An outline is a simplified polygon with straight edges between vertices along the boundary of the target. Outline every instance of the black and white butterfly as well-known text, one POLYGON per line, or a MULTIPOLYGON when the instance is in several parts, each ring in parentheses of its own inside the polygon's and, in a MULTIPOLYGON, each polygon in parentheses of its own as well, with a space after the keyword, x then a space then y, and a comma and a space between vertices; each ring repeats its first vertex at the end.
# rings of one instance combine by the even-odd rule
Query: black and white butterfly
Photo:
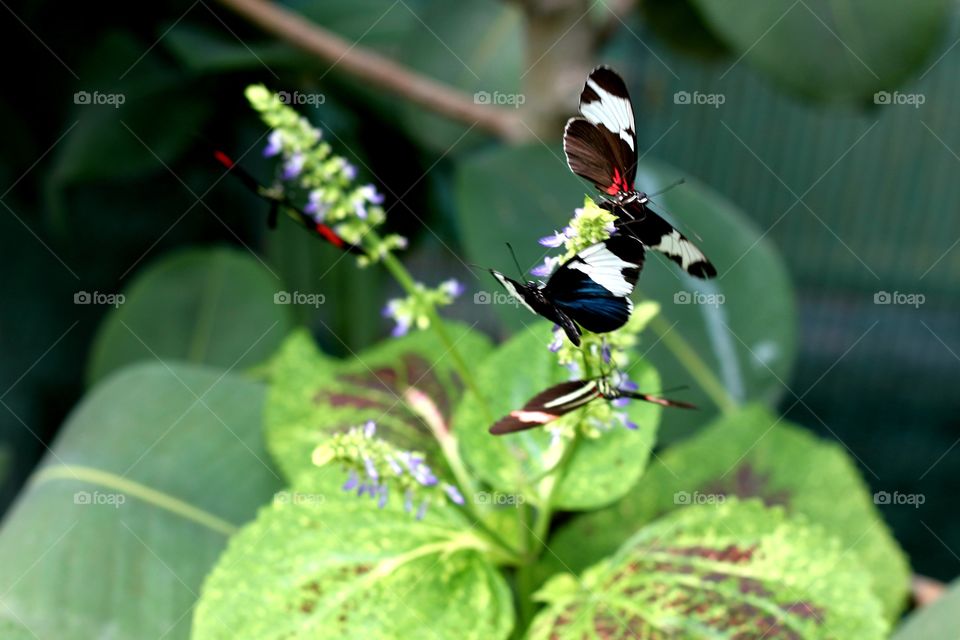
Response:
POLYGON ((529 310, 561 326, 573 344, 580 346, 581 327, 597 334, 612 331, 627 323, 633 308, 629 295, 633 292, 643 264, 644 254, 643 245, 633 236, 618 235, 588 247, 557 268, 545 285, 537 282, 522 283, 491 269, 492 275, 503 285, 507 292, 529 310))
POLYGON ((608 67, 600 66, 591 72, 580 95, 580 117, 571 118, 566 124, 563 143, 568 165, 574 173, 592 182, 609 199, 603 206, 617 215, 620 231, 635 236, 648 248, 662 253, 692 275, 703 279, 716 276, 716 269, 699 248, 649 207, 650 197, 634 188, 638 157, 634 112, 625 83, 619 75, 608 67))
POLYGON ((608 376, 593 379, 564 382, 549 388, 530 399, 521 409, 513 411, 490 427, 489 432, 494 435, 502 435, 538 427, 549 423, 572 411, 601 398, 611 401, 623 398, 635 399, 670 407, 697 409, 691 404, 614 386, 608 376))

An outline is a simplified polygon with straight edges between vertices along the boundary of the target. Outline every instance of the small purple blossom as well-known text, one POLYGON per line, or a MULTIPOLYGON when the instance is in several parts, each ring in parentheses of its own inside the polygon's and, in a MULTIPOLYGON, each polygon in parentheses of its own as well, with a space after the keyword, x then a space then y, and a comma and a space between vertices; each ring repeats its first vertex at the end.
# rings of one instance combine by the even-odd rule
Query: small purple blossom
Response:
POLYGON ((616 412, 615 416, 620 423, 626 428, 632 430, 637 430, 638 426, 635 422, 631 421, 626 412, 616 412))
POLYGON ((347 180, 352 181, 356 178, 357 172, 356 167, 350 163, 344 160, 342 165, 342 169, 344 176, 347 180))
POLYGON ((555 326, 553 330, 553 339, 549 345, 548 344, 548 349, 552 352, 556 353, 562 348, 563 344, 563 337, 562 328, 555 326))
POLYGON ((378 508, 384 508, 387 502, 388 498, 388 486, 384 483, 377 489, 378 500, 377 502, 378 508))
POLYGON ((295 152, 288 158, 284 164, 283 171, 283 176, 285 180, 291 180, 297 177, 301 172, 305 163, 306 157, 300 152, 295 152))
POLYGON ((391 337, 400 337, 406 335, 411 327, 411 323, 410 319, 406 318, 397 318, 395 327, 391 331, 391 337))
POLYGON ((428 500, 424 499, 420 504, 420 505, 415 516, 417 520, 421 520, 424 518, 428 504, 428 500))
POLYGON ((369 439, 375 435, 376 431, 376 423, 372 420, 370 420, 365 423, 364 428, 364 436, 369 439))
POLYGON ((263 152, 263 157, 272 157, 278 155, 282 150, 282 136, 279 130, 273 130, 268 137, 268 143, 263 152))
POLYGON ((364 456, 363 461, 365 469, 367 476, 375 482, 379 479, 379 475, 377 471, 375 466, 369 456, 364 456))
POLYGON ((308 201, 304 208, 304 212, 310 214, 314 221, 319 223, 323 221, 330 206, 322 200, 322 192, 316 189, 311 191, 308 196, 308 201))
POLYGON ((377 191, 374 185, 368 184, 358 188, 359 198, 355 201, 354 206, 355 212, 358 217, 362 219, 366 218, 368 214, 366 207, 367 203, 378 205, 384 203, 384 196, 377 191))
POLYGON ((349 491, 353 489, 358 485, 359 481, 359 477, 355 471, 351 470, 347 480, 342 488, 345 491, 349 491))
POLYGON ((387 462, 393 472, 397 476, 401 476, 404 472, 403 467, 392 457, 388 457, 387 462))
POLYGON ((448 484, 443 485, 443 489, 449 499, 456 504, 463 505, 465 502, 464 498, 457 488, 455 486, 448 484))
POLYGON ((463 293, 465 289, 464 285, 455 279, 450 279, 443 282, 440 286, 443 291, 453 298, 457 298, 463 293))
POLYGON ((404 495, 404 510, 407 512, 411 512, 413 508, 413 494, 411 490, 407 489, 404 495))
POLYGON ((557 248, 564 244, 566 240, 566 235, 562 232, 555 232, 554 234, 540 238, 538 243, 546 247, 553 248, 557 248))
POLYGON ((612 353, 609 344, 604 340, 602 344, 601 351, 601 355, 602 359, 605 364, 609 364, 611 360, 612 353))

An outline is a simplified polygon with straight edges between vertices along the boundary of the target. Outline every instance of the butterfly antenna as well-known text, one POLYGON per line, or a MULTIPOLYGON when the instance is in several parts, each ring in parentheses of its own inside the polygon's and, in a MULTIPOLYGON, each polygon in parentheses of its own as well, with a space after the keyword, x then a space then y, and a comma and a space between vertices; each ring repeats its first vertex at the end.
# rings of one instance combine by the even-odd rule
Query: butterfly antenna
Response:
POLYGON ((509 250, 516 267, 520 276, 520 280, 523 281, 527 279, 525 273, 521 267, 516 255, 512 246, 509 242, 505 243, 509 250))
POLYGON ((667 192, 676 187, 680 185, 685 183, 685 178, 680 178, 667 186, 661 189, 654 193, 648 194, 648 198, 655 197, 667 192))

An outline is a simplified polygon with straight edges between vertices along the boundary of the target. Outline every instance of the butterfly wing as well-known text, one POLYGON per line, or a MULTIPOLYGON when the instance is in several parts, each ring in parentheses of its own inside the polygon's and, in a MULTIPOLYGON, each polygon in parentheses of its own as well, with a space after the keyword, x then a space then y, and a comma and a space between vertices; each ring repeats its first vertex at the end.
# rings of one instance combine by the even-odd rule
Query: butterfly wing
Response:
POLYGON ((636 144, 636 132, 633 109, 626 86, 621 77, 608 67, 601 66, 594 69, 589 76, 580 97, 580 111, 582 117, 570 118, 564 130, 564 149, 568 165, 573 172, 594 183, 599 190, 611 195, 632 190, 636 172, 637 157, 636 144))
POLYGON ((600 206, 614 213, 618 219, 617 226, 622 233, 635 237, 646 247, 661 253, 677 264, 689 274, 699 278, 706 279, 715 277, 717 273, 716 268, 699 248, 664 219, 649 208, 646 199, 642 198, 622 205, 603 201, 600 206))
POLYGON ((544 425, 602 396, 596 380, 579 380, 562 383, 549 388, 530 399, 522 409, 513 411, 490 427, 489 432, 495 435, 501 435, 529 429, 544 425))
POLYGON ((619 235, 588 247, 558 268, 546 285, 544 293, 560 310, 585 329, 598 333, 608 332, 623 326, 629 318, 633 305, 628 296, 632 293, 642 268, 644 252, 642 244, 631 236, 619 235))
POLYGON ((549 320, 562 327, 568 337, 574 345, 579 346, 581 333, 579 329, 571 319, 553 303, 547 300, 543 294, 531 285, 524 284, 512 279, 497 271, 491 269, 490 272, 509 294, 528 310, 549 320))
POLYGON ((653 403, 668 407, 674 407, 688 409, 698 409, 695 405, 686 402, 668 399, 653 395, 630 391, 620 390, 619 396, 653 403))

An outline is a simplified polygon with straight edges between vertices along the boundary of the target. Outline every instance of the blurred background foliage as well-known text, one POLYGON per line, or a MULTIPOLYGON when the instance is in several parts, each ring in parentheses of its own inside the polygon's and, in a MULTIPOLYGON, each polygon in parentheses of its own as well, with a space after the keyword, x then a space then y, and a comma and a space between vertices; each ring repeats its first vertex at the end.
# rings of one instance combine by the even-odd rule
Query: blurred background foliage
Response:
MULTIPOLYGON (((735 398, 764 400, 815 432, 843 443, 874 490, 926 494, 922 508, 890 505, 883 511, 919 571, 946 579, 960 571, 951 547, 960 544, 953 497, 960 488, 956 381, 960 372, 958 167, 960 146, 957 7, 946 0, 904 3, 845 0, 654 0, 592 3, 583 19, 536 23, 554 27, 555 46, 531 57, 529 42, 543 36, 530 23, 531 2, 416 0, 288 1, 285 6, 347 39, 466 92, 525 94, 536 109, 554 71, 567 64, 578 88, 588 68, 603 60, 625 75, 634 100, 642 159, 637 186, 653 191, 682 175, 688 183, 657 199, 702 241, 724 277, 705 285, 675 278, 668 266, 651 258, 638 289, 664 305, 662 324, 649 333, 649 355, 667 386, 690 383, 704 414, 663 416, 661 443, 686 435, 710 417, 710 395, 676 358, 701 359, 735 398), (727 296, 723 307, 673 304, 675 293, 695 289, 727 296), (922 293, 927 301, 919 307, 874 304, 877 291, 922 293), (923 105, 875 104, 876 91, 923 95, 923 105), (723 95, 722 106, 683 104, 677 92, 723 95), (603 34, 584 48, 580 30, 603 34), (681 334, 692 350, 673 342, 681 334)), ((452 314, 501 340, 527 321, 516 309, 473 304, 472 293, 495 288, 464 264, 508 265, 503 240, 514 241, 525 267, 540 261, 531 240, 559 227, 590 189, 571 175, 562 161, 559 123, 576 108, 574 92, 530 122, 523 143, 505 144, 476 127, 442 118, 268 35, 216 3, 158 3, 149 14, 128 3, 67 4, 38 0, 9 5, 0 32, 12 53, 0 115, 5 152, 0 159, 0 249, 3 253, 0 385, 0 506, 10 503, 87 387, 126 364, 163 358, 244 371, 264 361, 294 325, 307 324, 328 353, 347 355, 378 341, 389 329, 379 310, 396 291, 378 269, 361 270, 290 223, 267 233, 262 203, 224 176, 209 156, 212 144, 227 149, 264 180, 273 169, 260 155, 266 133, 241 96, 245 85, 260 81, 277 90, 323 93, 323 105, 301 108, 367 179, 383 187, 392 229, 413 239, 407 258, 415 274, 430 283, 454 275, 468 284, 468 293, 452 314), (273 304, 277 291, 319 292, 328 302, 318 307, 273 304), (123 106, 74 104, 75 91, 122 92, 123 106), (121 307, 73 304, 77 292, 125 293, 121 307)))

